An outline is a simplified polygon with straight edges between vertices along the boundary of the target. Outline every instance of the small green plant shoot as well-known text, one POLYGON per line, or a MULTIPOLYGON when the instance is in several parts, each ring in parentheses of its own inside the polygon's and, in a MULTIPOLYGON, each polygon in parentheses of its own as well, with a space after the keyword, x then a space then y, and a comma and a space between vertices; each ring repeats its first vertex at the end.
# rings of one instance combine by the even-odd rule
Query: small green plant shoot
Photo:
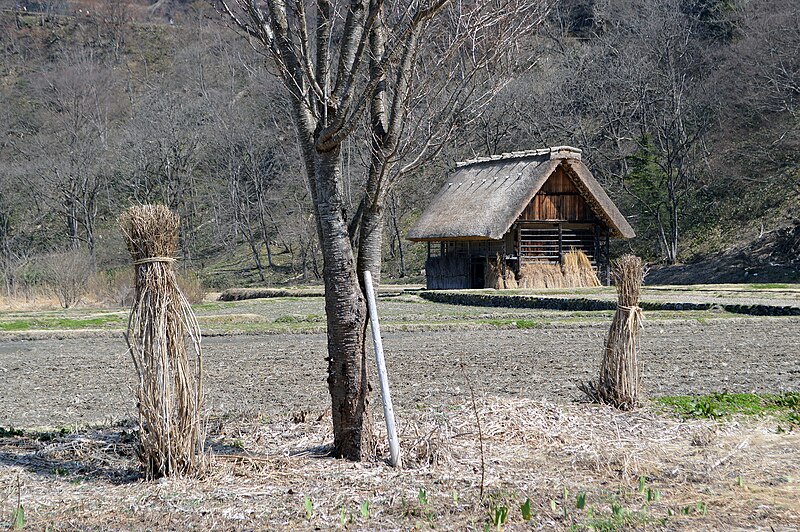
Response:
POLYGON ((427 506, 428 502, 427 494, 425 489, 422 486, 419 490, 417 498, 420 505, 421 506, 427 506))
POLYGON ((527 498, 525 502, 519 507, 521 511, 523 520, 530 521, 532 516, 531 513, 531 503, 530 498, 527 498))
POLYGON ((580 510, 584 509, 586 504, 586 493, 584 492, 579 492, 576 496, 576 508, 580 510))
POLYGON ((11 526, 12 530, 22 530, 25 525, 25 516, 24 507, 18 504, 17 508, 12 512, 12 521, 11 526))
POLYGON ((504 505, 501 505, 494 508, 494 512, 490 515, 492 523, 497 531, 501 530, 506 521, 508 513, 508 507, 504 505))
POLYGON ((364 500, 361 505, 360 508, 360 513, 362 517, 366 520, 368 520, 370 516, 369 501, 370 500, 364 500))

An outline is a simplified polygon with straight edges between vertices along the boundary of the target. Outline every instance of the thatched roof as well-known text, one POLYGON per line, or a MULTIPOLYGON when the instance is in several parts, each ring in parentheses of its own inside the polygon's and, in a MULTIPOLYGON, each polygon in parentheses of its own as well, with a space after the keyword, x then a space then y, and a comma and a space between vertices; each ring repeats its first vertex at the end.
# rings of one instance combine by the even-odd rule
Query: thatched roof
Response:
POLYGON ((453 239, 501 239, 554 171, 561 165, 591 207, 594 214, 610 228, 612 236, 627 238, 635 236, 634 231, 581 160, 581 150, 566 146, 510 153, 458 163, 454 173, 408 233, 407 238, 414 241, 453 239))

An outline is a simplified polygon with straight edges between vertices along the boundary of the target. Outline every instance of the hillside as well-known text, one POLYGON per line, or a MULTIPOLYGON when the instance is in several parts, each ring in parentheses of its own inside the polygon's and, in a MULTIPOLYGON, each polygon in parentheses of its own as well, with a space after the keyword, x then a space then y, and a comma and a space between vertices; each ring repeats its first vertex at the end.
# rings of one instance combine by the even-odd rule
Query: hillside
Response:
MULTIPOLYGON (((0 273, 8 295, 43 282, 45 258, 66 249, 87 255, 100 271, 113 271, 128 260, 114 221, 127 204, 156 201, 165 203, 182 216, 182 261, 215 286, 316 282, 322 268, 307 188, 283 89, 260 55, 205 2, 161 0, 157 2, 3 2, 0 6, 0 113, 3 130, 0 160, 0 273)), ((800 216, 800 89, 800 14, 789 0, 686 2, 568 0, 555 5, 542 23, 518 44, 516 62, 492 103, 454 121, 451 137, 428 163, 404 178, 393 191, 385 214, 384 277, 415 276, 422 267, 424 250, 402 238, 457 160, 535 147, 569 144, 584 149, 584 158, 638 233, 633 241, 616 244, 616 251, 633 250, 655 265, 690 264, 652 271, 651 282, 704 282, 797 281, 800 216)), ((342 187, 355 191, 363 186, 369 147, 355 142, 348 147, 342 187)))

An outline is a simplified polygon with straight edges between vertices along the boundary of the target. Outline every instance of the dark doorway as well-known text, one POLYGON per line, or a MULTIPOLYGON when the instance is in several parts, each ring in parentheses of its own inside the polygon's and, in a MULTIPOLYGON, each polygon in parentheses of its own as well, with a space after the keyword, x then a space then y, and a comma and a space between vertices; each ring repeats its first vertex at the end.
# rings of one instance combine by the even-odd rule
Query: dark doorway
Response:
POLYGON ((481 258, 471 260, 470 269, 470 288, 477 289, 481 289, 485 287, 485 260, 481 258))

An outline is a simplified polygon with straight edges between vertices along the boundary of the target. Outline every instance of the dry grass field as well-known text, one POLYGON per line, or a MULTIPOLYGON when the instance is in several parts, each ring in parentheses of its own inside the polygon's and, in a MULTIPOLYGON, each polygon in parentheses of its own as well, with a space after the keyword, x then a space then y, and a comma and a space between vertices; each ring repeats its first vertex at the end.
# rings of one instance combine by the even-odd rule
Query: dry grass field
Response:
MULTIPOLYGON (((649 397, 706 396, 674 400, 688 407, 681 416, 655 399, 630 414, 579 402, 578 382, 594 378, 611 313, 467 307, 427 302, 409 293, 380 298, 385 347, 406 467, 397 471, 386 465, 384 443, 375 462, 356 464, 326 458, 331 436, 325 380, 325 337, 321 297, 306 297, 206 303, 196 307, 208 336, 204 341, 212 464, 204 478, 146 482, 140 478, 133 450, 135 405, 130 391, 134 374, 121 332, 125 310, 81 308, 66 312, 23 308, 0 310, 0 523, 10 524, 18 506, 24 509, 26 529, 152 529, 349 530, 474 529, 674 530, 797 529, 800 525, 800 431, 795 418, 798 406, 724 409, 739 393, 796 398, 800 373, 800 317, 750 317, 717 311, 647 313, 642 348, 644 383, 649 397), (469 385, 476 391, 476 409, 470 401, 469 385), (480 498, 482 472, 485 497, 480 498)), ((751 294, 695 291, 673 297, 727 297, 797 304, 791 288, 766 288, 751 294)), ((373 398, 375 428, 380 431, 382 420, 378 393, 373 398)))

